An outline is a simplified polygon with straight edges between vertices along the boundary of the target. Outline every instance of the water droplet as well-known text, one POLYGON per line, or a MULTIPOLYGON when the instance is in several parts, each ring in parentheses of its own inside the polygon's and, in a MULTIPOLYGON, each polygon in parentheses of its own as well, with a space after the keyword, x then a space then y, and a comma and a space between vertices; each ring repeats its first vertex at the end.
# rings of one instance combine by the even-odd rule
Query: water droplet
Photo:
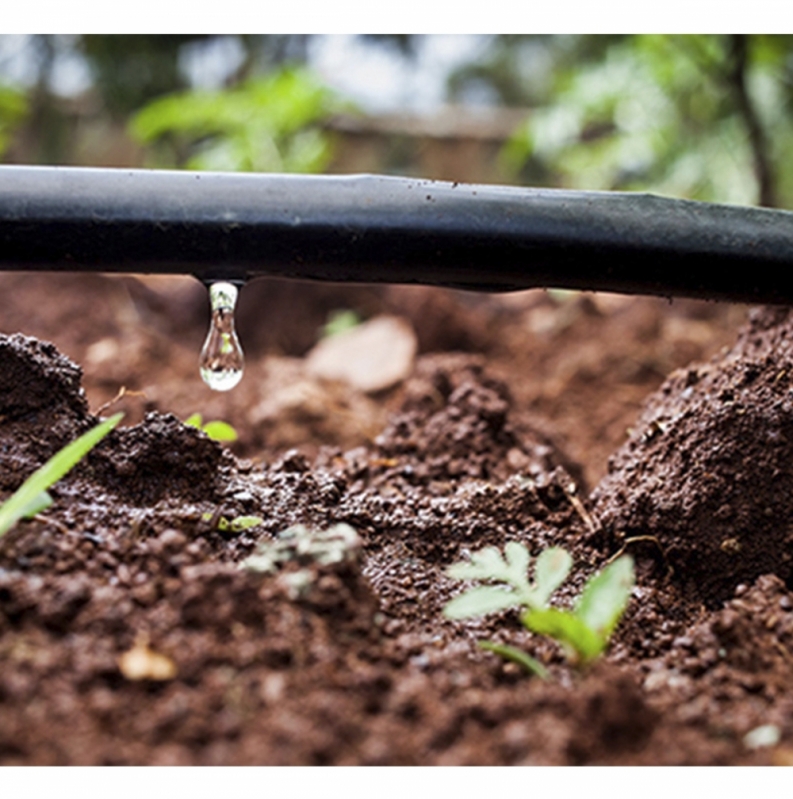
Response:
POLYGON ((202 350, 199 363, 201 377, 209 388, 218 391, 228 391, 238 384, 243 375, 244 357, 234 326, 234 311, 238 294, 238 288, 230 282, 213 282, 209 287, 209 291, 212 314, 209 332, 202 350))

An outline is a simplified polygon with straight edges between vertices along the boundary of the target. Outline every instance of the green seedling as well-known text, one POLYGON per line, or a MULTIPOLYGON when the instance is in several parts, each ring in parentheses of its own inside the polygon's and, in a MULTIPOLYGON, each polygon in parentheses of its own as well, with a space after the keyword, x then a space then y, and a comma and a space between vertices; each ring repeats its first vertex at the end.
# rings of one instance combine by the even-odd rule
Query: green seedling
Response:
POLYGON ((304 566, 312 563, 327 565, 355 559, 360 549, 361 541, 355 530, 344 523, 335 525, 325 530, 314 530, 302 525, 295 525, 283 531, 273 540, 262 542, 251 556, 242 561, 242 566, 247 569, 260 572, 276 572, 280 566, 290 562, 296 562, 304 566))
MULTIPOLYGON (((240 532, 256 526, 262 525, 265 521, 261 517, 249 515, 245 515, 227 519, 222 516, 218 517, 215 523, 215 529, 221 532, 240 532)), ((211 522, 215 515, 209 511, 201 515, 203 521, 211 522)))
POLYGON ((350 330, 360 325, 362 320, 359 314, 355 311, 351 309, 339 309, 331 311, 321 333, 322 338, 328 338, 350 330))
POLYGON ((53 502, 48 489, 68 472, 103 438, 120 422, 124 414, 118 413, 93 428, 63 448, 30 476, 20 487, 0 508, 0 537, 4 534, 18 521, 23 518, 30 518, 48 507, 53 502))
MULTIPOLYGON (((522 544, 511 542, 506 545, 503 558, 498 549, 491 547, 472 554, 470 561, 453 564, 446 573, 454 579, 501 583, 502 585, 483 585, 472 588, 447 603, 443 614, 452 619, 479 616, 513 607, 524 608, 521 619, 525 627, 531 631, 551 637, 562 645, 569 660, 576 665, 587 665, 602 654, 627 605, 635 580, 632 557, 623 556, 612 562, 587 582, 572 611, 548 606, 550 597, 567 577, 572 567, 572 557, 562 548, 551 548, 542 552, 536 560, 534 581, 530 583, 527 576, 530 560, 529 552, 522 544)), ((535 660, 517 650, 503 645, 484 642, 483 647, 518 663, 541 676, 544 668, 535 660)))
POLYGON ((184 421, 184 424, 198 429, 205 433, 211 439, 221 442, 235 442, 238 438, 238 434, 234 427, 225 422, 216 420, 205 423, 203 422, 201 413, 194 413, 184 421))

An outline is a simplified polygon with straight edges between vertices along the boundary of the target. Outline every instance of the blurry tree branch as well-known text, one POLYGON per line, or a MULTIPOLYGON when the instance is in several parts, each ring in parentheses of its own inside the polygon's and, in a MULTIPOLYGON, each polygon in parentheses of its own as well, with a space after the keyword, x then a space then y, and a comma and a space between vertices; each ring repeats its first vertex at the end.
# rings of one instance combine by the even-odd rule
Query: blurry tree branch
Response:
POLYGON ((759 188, 759 204, 763 206, 777 207, 778 201, 768 139, 747 87, 747 72, 749 61, 749 36, 742 34, 735 34, 730 37, 731 51, 731 66, 727 75, 737 107, 747 129, 753 154, 754 168, 759 188))

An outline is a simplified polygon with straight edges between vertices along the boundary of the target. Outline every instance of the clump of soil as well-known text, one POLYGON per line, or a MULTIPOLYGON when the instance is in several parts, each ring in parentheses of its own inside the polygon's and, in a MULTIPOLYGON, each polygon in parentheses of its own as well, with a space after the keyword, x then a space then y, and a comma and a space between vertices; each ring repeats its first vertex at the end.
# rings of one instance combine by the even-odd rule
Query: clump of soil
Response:
POLYGON ((789 584, 793 573, 793 409, 790 384, 793 379, 793 317, 788 309, 755 310, 734 348, 706 364, 695 365, 674 372, 647 404, 627 443, 609 460, 609 474, 594 491, 595 514, 604 528, 598 537, 611 550, 633 540, 662 558, 687 596, 715 608, 732 594, 738 584, 772 572, 789 584))
POLYGON ((80 369, 56 351, 54 345, 20 335, 10 337, 0 336, 0 450, 3 454, 3 469, 0 475, 0 486, 15 489, 22 481, 22 475, 30 463, 41 463, 68 442, 87 414, 87 403, 80 385, 80 369))
POLYGON ((535 430, 519 432, 507 417, 512 402, 507 385, 485 374, 484 359, 461 355, 440 355, 424 358, 417 367, 407 388, 403 402, 375 443, 384 458, 396 458, 407 453, 422 453, 421 462, 414 476, 419 481, 434 481, 465 477, 502 480, 508 475, 519 471, 536 478, 549 473, 560 463, 551 443, 541 438, 535 430))
MULTIPOLYGON (((510 371, 504 350, 495 367, 477 354, 423 355, 407 382, 382 399, 390 415, 378 434, 351 447, 313 445, 244 462, 168 413, 148 412, 134 426, 116 429, 51 491, 56 501, 43 515, 20 523, 0 541, 0 760, 2 764, 748 764, 793 762, 790 656, 793 652, 793 595, 785 584, 785 543, 769 521, 754 539, 747 531, 768 506, 783 520, 787 508, 765 481, 782 480, 789 446, 786 429, 787 313, 757 313, 732 353, 674 375, 655 397, 589 502, 582 474, 598 472, 594 460, 583 469, 557 446, 560 415, 536 415, 552 394, 531 396, 527 375, 510 371), (549 545, 564 546, 575 558, 574 574, 559 592, 561 604, 570 602, 588 576, 624 546, 636 556, 639 582, 606 657, 584 673, 570 667, 556 643, 527 633, 514 610, 457 623, 442 617, 443 604, 461 588, 445 576, 446 567, 474 549, 522 540, 534 555, 549 545), (248 555, 294 524, 323 530, 338 522, 353 526, 361 542, 335 564, 306 558, 263 573, 243 568, 248 555), (707 524, 717 494, 707 486, 713 472, 728 493, 745 562, 719 549, 727 528, 707 524), (522 648, 550 669, 547 683, 476 647, 483 638, 522 648), (766 441, 762 471, 753 483, 735 478, 740 456, 758 453, 766 441), (261 523, 238 532, 223 521, 245 514, 260 516, 261 523), (764 559, 764 540, 777 554, 775 562, 764 559)), ((60 446, 95 423, 79 384, 80 370, 49 346, 21 336, 0 337, 0 427, 0 485, 4 497, 60 446)), ((699 306, 664 317, 659 304, 613 305, 574 300, 558 306, 533 300, 510 318, 535 325, 535 346, 547 335, 552 347, 589 338, 595 322, 613 331, 642 306, 659 322, 652 331, 634 327, 633 353, 681 330, 702 332, 699 306)), ((584 367, 527 352, 510 358, 569 385, 593 386, 594 361, 584 367)), ((652 372, 636 366, 630 396, 652 372)), ((462 324, 470 307, 454 310, 462 324)))

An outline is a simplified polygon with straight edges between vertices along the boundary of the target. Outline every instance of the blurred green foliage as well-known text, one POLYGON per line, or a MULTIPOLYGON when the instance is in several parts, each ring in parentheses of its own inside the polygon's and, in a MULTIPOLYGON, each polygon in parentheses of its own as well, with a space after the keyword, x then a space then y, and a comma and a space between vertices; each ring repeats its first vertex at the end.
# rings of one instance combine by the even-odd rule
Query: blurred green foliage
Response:
MULTIPOLYGON (((643 190, 704 200, 793 207, 793 167, 787 155, 793 144, 793 35, 510 35, 479 36, 469 58, 448 75, 447 99, 453 102, 530 108, 529 117, 500 153, 500 171, 505 179, 530 185, 607 190, 643 190)), ((28 37, 29 56, 36 67, 26 92, 0 89, 0 156, 30 163, 71 163, 86 134, 102 136, 100 119, 125 120, 135 113, 129 129, 145 145, 149 165, 206 169, 305 172, 322 171, 330 160, 332 142, 320 123, 341 104, 303 65, 309 63, 313 39, 311 35, 33 35, 28 37), (82 97, 65 100, 54 92, 58 71, 77 56, 88 65, 92 84, 82 97), (225 73, 202 84, 222 89, 188 91, 195 63, 216 63, 219 51, 236 53, 225 73)), ((362 35, 366 43, 420 68, 428 41, 419 34, 362 35)))
POLYGON ((24 121, 28 113, 28 103, 25 94, 15 89, 0 86, 0 157, 4 152, 10 143, 13 134, 24 121))
POLYGON ((582 60, 571 59, 566 51, 548 69, 547 90, 526 122, 503 148, 503 166, 525 182, 581 189, 614 190, 642 190, 703 200, 793 206, 793 164, 787 156, 793 144, 791 101, 793 97, 793 36, 637 35, 604 40, 605 47, 582 60))
POLYGON ((121 118, 155 97, 179 89, 187 89, 187 83, 179 68, 179 51, 182 46, 206 37, 195 35, 139 35, 118 34, 114 35, 82 35, 76 44, 87 60, 93 76, 95 89, 102 98, 105 109, 113 116, 121 118))
POLYGON ((130 124, 130 133, 141 143, 155 146, 151 149, 153 165, 186 167, 192 169, 226 171, 295 172, 320 172, 332 156, 331 138, 318 124, 330 114, 341 108, 341 101, 318 81, 309 70, 299 67, 282 67, 271 74, 247 80, 234 87, 218 91, 186 91, 156 99, 135 114, 130 124))

